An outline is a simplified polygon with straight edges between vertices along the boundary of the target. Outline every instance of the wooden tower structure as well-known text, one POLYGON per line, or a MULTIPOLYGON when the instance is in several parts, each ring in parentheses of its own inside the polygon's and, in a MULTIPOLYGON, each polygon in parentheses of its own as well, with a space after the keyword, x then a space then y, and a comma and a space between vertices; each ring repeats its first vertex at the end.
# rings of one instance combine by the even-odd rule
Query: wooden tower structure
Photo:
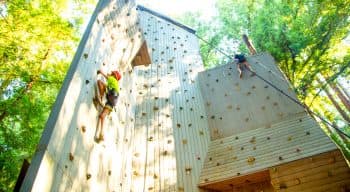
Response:
MULTIPOLYGON (((201 191, 332 191, 350 190, 350 175, 349 169, 342 156, 330 139, 324 134, 317 123, 302 108, 256 77, 244 72, 243 79, 239 79, 235 66, 231 64, 221 66, 205 71, 203 67, 195 31, 165 16, 141 6, 136 6, 132 0, 100 0, 80 44, 48 121, 45 129, 22 186, 21 191, 174 191, 196 192, 201 191), (98 68, 106 72, 117 69, 122 72, 120 97, 116 108, 105 121, 105 141, 100 143, 93 141, 99 112, 92 103, 98 68)), ((293 98, 297 98, 270 55, 263 53, 247 58, 257 73, 276 85, 293 98)))

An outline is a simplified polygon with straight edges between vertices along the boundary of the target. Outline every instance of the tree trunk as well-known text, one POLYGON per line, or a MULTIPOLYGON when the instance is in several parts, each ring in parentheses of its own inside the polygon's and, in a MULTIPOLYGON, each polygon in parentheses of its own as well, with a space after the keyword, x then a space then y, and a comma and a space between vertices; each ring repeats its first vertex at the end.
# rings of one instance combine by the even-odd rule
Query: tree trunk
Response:
POLYGON ((343 93, 340 89, 338 85, 339 84, 333 83, 331 83, 330 86, 337 95, 338 97, 349 112, 350 112, 350 101, 348 99, 343 93))
POLYGON ((340 83, 338 83, 339 87, 347 97, 350 101, 350 94, 346 88, 340 83))
POLYGON ((242 37, 244 42, 249 50, 251 55, 253 55, 257 54, 256 50, 253 45, 249 39, 249 37, 245 34, 243 34, 242 37))
MULTIPOLYGON (((326 86, 324 90, 328 97, 339 113, 340 113, 344 120, 345 120, 350 123, 350 118, 346 113, 341 107, 338 103, 334 98, 327 88, 326 86)), ((322 85, 322 84, 321 80, 317 78, 318 83, 321 85, 322 85)))

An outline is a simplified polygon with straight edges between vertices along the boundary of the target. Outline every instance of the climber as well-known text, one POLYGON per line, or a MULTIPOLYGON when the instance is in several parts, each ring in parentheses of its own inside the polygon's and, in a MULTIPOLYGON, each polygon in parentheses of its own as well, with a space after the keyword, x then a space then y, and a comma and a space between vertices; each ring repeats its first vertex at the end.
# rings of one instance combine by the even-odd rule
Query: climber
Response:
POLYGON ((101 70, 97 70, 97 74, 101 74, 107 81, 107 85, 103 80, 97 80, 97 85, 98 89, 96 94, 93 100, 96 107, 97 107, 97 104, 101 106, 102 106, 102 111, 99 115, 99 116, 95 138, 96 142, 102 141, 104 140, 103 131, 103 123, 106 116, 107 115, 112 111, 116 104, 118 99, 119 93, 119 84, 118 82, 121 78, 121 74, 117 71, 113 71, 109 74, 108 75, 104 74, 101 70), (106 100, 107 100, 104 106, 103 107, 102 100, 104 95, 106 95, 106 100))
POLYGON ((238 69, 240 79, 242 79, 242 72, 244 69, 244 67, 248 68, 248 70, 252 72, 252 76, 256 74, 255 73, 252 69, 250 65, 247 61, 244 55, 242 54, 235 54, 235 61, 237 64, 237 71, 238 69))

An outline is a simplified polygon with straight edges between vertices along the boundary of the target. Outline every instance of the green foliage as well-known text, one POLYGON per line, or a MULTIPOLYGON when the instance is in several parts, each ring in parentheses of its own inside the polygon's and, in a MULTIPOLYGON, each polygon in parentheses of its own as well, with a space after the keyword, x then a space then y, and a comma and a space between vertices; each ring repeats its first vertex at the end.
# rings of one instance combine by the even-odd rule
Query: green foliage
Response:
MULTIPOLYGON (((69 20, 62 18, 60 11, 66 10, 70 1, 64 0, 51 1, 49 0, 35 0, 31 1, 23 0, 13 0, 2 3, 0 2, 2 10, 0 20, 0 168, 1 172, 0 177, 0 191, 12 191, 24 158, 30 159, 34 152, 49 114, 51 107, 60 88, 67 69, 75 51, 79 38, 79 27, 83 18, 81 16, 69 18, 69 20)), ((86 1, 80 1, 81 4, 86 1)))

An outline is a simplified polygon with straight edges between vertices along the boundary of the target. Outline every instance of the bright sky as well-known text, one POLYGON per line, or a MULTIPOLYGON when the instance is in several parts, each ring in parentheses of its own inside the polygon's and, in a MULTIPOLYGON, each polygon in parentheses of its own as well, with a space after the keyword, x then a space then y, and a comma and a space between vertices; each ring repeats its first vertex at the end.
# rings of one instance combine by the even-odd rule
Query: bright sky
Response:
POLYGON ((161 13, 167 16, 175 18, 185 13, 186 12, 198 12, 202 13, 203 17, 203 19, 207 20, 211 17, 215 15, 215 0, 136 0, 136 3, 144 6, 153 10, 161 13))

